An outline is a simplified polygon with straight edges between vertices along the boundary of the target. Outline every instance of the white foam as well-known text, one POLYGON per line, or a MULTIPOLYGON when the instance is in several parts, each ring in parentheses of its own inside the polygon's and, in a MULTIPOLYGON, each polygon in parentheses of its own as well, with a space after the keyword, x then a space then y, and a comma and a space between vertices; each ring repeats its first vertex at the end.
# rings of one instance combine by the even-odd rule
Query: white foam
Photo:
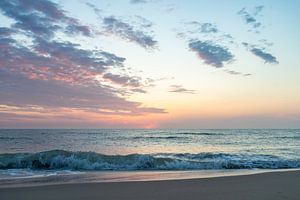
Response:
MULTIPOLYGON (((47 170, 176 170, 209 169, 249 169, 253 168, 268 169, 293 168, 300 168, 300 160, 292 160, 270 155, 244 154, 207 153, 191 154, 172 154, 168 153, 156 154, 142 154, 120 155, 105 155, 92 152, 74 152, 59 150, 57 150, 35 153, 0 154, 0 169, 24 169, 47 170)), ((11 174, 16 173, 12 171, 11 174)))

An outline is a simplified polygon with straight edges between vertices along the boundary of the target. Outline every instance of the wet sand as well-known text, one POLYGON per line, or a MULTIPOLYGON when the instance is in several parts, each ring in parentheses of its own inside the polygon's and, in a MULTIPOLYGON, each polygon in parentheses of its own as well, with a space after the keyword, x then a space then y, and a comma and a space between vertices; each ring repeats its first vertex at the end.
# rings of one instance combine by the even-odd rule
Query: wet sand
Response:
POLYGON ((108 200, 114 199, 131 200, 165 200, 169 199, 176 200, 182 199, 187 200, 191 199, 212 200, 231 200, 235 199, 252 200, 300 200, 300 171, 288 171, 284 172, 272 172, 259 174, 223 177, 195 179, 183 180, 149 181, 127 182, 90 183, 69 184, 55 185, 21 187, 11 188, 0 188, 0 200, 13 200, 17 199, 28 200, 34 200, 41 199, 46 200, 50 199, 65 200, 91 200, 95 199, 108 200))

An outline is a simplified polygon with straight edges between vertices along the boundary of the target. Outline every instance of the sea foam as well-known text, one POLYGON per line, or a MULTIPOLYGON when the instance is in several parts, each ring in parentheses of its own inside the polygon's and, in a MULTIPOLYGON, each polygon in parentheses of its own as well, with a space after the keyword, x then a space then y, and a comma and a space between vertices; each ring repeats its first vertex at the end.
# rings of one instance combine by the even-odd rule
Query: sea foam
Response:
POLYGON ((183 170, 218 169, 250 169, 254 168, 267 169, 300 168, 300 160, 293 160, 271 155, 236 154, 224 153, 197 153, 199 154, 181 153, 141 154, 119 155, 106 155, 93 152, 78 152, 59 150, 52 150, 42 152, 30 153, 0 154, 0 169, 25 169, 54 170, 58 169, 73 170, 114 170, 118 171, 125 170, 183 170))

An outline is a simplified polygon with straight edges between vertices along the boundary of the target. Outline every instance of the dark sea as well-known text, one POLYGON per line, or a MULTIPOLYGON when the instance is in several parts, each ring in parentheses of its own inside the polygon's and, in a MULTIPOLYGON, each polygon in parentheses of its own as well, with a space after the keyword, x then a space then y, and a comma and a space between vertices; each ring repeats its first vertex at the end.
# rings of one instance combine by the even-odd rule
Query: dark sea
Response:
POLYGON ((72 182, 155 180, 205 177, 256 173, 274 170, 300 169, 300 129, 289 129, 283 130, 261 129, 208 130, 168 129, 59 129, 0 129, 0 186, 7 186, 15 184, 39 184, 72 182))

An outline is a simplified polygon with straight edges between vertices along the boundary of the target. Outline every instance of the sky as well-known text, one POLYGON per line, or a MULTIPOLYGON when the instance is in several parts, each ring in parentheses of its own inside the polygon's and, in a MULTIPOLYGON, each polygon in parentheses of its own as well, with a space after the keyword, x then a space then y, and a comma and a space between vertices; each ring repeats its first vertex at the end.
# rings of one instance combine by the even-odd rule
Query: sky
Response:
POLYGON ((164 0, 52 0, 0 0, 0 128, 300 128, 300 64, 299 60, 300 44, 300 26, 299 17, 300 1, 283 1, 277 0, 259 1, 233 0, 229 1, 207 0, 168 1, 164 0))

